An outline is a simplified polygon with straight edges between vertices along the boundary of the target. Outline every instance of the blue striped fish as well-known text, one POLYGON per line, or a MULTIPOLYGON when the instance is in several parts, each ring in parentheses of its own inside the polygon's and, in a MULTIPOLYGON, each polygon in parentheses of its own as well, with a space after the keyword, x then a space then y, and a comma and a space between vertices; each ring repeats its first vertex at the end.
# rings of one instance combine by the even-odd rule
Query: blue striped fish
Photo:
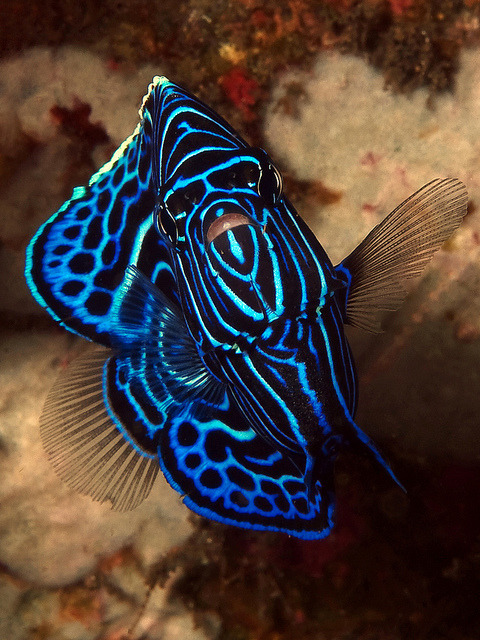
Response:
POLYGON ((357 394, 355 367, 344 331, 345 323, 378 332, 382 311, 397 308, 404 296, 404 281, 419 274, 432 255, 458 226, 466 212, 467 193, 457 179, 437 179, 423 187, 385 218, 345 260, 335 267, 318 241, 283 193, 281 174, 265 151, 249 146, 222 118, 188 92, 163 77, 155 77, 143 102, 138 127, 103 167, 41 226, 27 248, 26 279, 35 298, 63 327, 99 345, 71 365, 49 395, 40 420, 42 441, 56 471, 70 486, 120 510, 133 509, 149 494, 159 469, 191 510, 214 520, 251 529, 279 531, 308 540, 326 537, 334 523, 334 462, 341 447, 352 447, 369 455, 394 478, 392 471, 372 441, 354 422, 357 394))

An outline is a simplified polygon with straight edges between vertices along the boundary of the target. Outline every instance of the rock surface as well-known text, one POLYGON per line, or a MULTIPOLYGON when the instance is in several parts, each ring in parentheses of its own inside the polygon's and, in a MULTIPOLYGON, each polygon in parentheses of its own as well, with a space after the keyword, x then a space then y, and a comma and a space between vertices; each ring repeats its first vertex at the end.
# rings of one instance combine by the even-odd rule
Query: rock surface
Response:
MULTIPOLYGON (((38 48, 0 65, 0 167, 6 166, 1 184, 0 243, 1 332, 0 351, 0 637, 65 639, 118 638, 134 625, 134 637, 171 639, 214 637, 219 627, 213 617, 210 632, 196 627, 190 614, 157 585, 144 609, 148 572, 171 548, 183 544, 193 530, 179 496, 159 477, 150 498, 133 513, 119 514, 69 490, 53 473, 39 441, 38 416, 53 379, 80 348, 78 340, 55 329, 26 331, 25 317, 46 318, 29 294, 23 279, 24 248, 34 231, 63 201, 71 191, 72 145, 51 118, 52 105, 73 109, 76 99, 91 105, 90 123, 101 122, 112 143, 94 148, 91 157, 97 168, 136 125, 138 104, 157 68, 144 67, 128 74, 112 70, 101 58, 81 50, 61 48, 56 52, 38 48)), ((391 208, 435 176, 454 175, 465 181, 474 204, 479 199, 478 150, 480 119, 480 70, 478 50, 465 53, 455 92, 436 99, 432 110, 422 90, 407 98, 384 91, 382 77, 358 59, 324 54, 310 74, 286 74, 274 92, 265 127, 269 153, 299 179, 321 180, 328 189, 342 194, 337 203, 319 207, 309 221, 333 260, 339 261, 391 208), (293 82, 305 97, 294 104, 295 118, 285 106, 285 96, 293 82)), ((441 253, 401 310, 387 320, 387 331, 381 337, 352 334, 362 384, 358 422, 381 441, 393 440, 388 448, 398 456, 440 456, 479 460, 478 391, 480 379, 479 214, 474 211, 441 253)))
POLYGON ((168 486, 163 476, 159 475, 149 498, 133 512, 116 513, 106 504, 100 504, 71 490, 55 475, 40 442, 38 420, 46 394, 56 377, 78 350, 78 342, 65 333, 21 334, 10 333, 2 336, 1 356, 2 366, 0 371, 2 443, 0 502, 0 562, 16 576, 40 586, 66 585, 81 579, 93 570, 101 557, 112 553, 128 544, 136 547, 146 569, 172 547, 188 537, 192 530, 187 520, 188 512, 177 493, 168 486))
POLYGON ((320 56, 312 73, 287 73, 274 91, 265 129, 270 152, 299 180, 321 180, 327 189, 342 196, 332 204, 316 208, 308 221, 334 263, 340 262, 386 214, 424 184, 437 177, 456 176, 466 184, 473 207, 461 227, 434 258, 421 284, 414 282, 409 299, 396 314, 387 318, 385 335, 371 336, 359 331, 351 332, 351 341, 357 361, 361 385, 357 422, 378 440, 395 439, 395 451, 424 456, 456 457, 480 461, 477 390, 480 380, 480 299, 478 295, 480 276, 480 215, 475 207, 480 197, 478 158, 480 134, 480 51, 464 51, 455 93, 436 96, 432 104, 425 89, 408 96, 396 95, 384 89, 382 76, 358 58, 331 53, 320 56), (287 98, 293 87, 301 87, 301 97, 293 103, 287 98))

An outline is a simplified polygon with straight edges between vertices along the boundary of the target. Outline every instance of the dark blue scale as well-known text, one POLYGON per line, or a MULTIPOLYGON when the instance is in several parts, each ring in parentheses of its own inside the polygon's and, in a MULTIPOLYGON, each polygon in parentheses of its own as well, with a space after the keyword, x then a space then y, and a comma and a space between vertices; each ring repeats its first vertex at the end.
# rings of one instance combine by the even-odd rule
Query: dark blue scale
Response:
POLYGON ((76 188, 71 198, 40 228, 27 249, 26 279, 35 297, 61 325, 103 346, 78 359, 50 393, 41 420, 42 440, 58 474, 75 488, 120 510, 132 509, 149 494, 159 468, 191 509, 206 517, 242 527, 285 532, 304 539, 322 538, 332 529, 334 514, 334 463, 340 446, 356 446, 393 473, 374 445, 353 421, 357 398, 355 369, 343 326, 347 322, 375 332, 382 310, 396 308, 404 297, 403 281, 418 274, 430 257, 459 224, 466 210, 466 189, 455 179, 433 180, 387 216, 341 264, 334 267, 320 244, 283 194, 281 176, 266 152, 248 146, 224 120, 186 91, 159 76, 151 84, 140 111, 141 123, 85 188, 76 188))
POLYGON ((141 123, 130 137, 120 147, 109 162, 92 177, 88 186, 74 189, 72 197, 40 228, 28 248, 26 277, 31 290, 40 304, 48 309, 52 316, 70 330, 106 346, 110 346, 109 315, 114 298, 119 295, 127 266, 133 264, 152 280, 161 282, 163 291, 174 300, 178 300, 170 262, 169 249, 153 227, 151 213, 156 203, 152 183, 152 125, 149 113, 145 110, 141 123))

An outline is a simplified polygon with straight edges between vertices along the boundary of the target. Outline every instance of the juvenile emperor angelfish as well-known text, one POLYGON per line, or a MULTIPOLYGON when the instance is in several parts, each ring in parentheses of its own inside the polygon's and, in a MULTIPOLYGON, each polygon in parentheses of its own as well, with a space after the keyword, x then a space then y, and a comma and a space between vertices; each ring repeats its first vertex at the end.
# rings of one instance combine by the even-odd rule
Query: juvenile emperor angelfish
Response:
POLYGON ((163 77, 155 77, 142 104, 139 125, 108 162, 39 229, 27 249, 26 278, 34 297, 62 326, 102 346, 75 362, 49 395, 41 419, 41 438, 58 474, 73 487, 122 511, 136 507, 149 493, 159 468, 193 511, 217 521, 252 529, 280 531, 305 539, 324 538, 332 528, 334 516, 334 463, 340 447, 361 449, 393 475, 388 465, 367 435, 354 422, 357 394, 355 368, 344 330, 345 323, 377 332, 381 311, 398 307, 404 295, 404 280, 419 274, 427 261, 458 226, 466 212, 467 190, 457 179, 436 179, 423 187, 385 218, 345 260, 334 267, 320 244, 283 193, 281 175, 265 151, 249 146, 222 118, 188 92, 163 77))

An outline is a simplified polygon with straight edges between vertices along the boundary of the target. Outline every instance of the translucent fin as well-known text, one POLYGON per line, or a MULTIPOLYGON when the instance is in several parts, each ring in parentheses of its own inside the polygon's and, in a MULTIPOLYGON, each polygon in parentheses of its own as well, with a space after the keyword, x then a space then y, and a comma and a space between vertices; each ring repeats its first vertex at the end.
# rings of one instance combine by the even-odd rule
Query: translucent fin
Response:
POLYGON ((399 480, 393 471, 390 465, 383 455, 369 436, 356 425, 353 421, 351 421, 353 436, 350 436, 350 445, 357 450, 359 454, 365 457, 375 464, 379 464, 387 473, 398 486, 401 489, 406 493, 406 490, 404 486, 399 480))
POLYGON ((208 371, 199 355, 197 347, 187 328, 181 310, 173 303, 134 266, 129 266, 126 271, 124 285, 126 292, 114 309, 112 324, 120 352, 135 352, 140 355, 141 369, 137 372, 138 377, 144 379, 148 387, 155 393, 156 384, 166 389, 176 403, 191 405, 193 411, 200 411, 207 406, 218 405, 225 401, 225 386, 208 371))
POLYGON ((381 311, 398 309, 406 294, 404 284, 405 280, 418 276, 432 256, 460 224, 466 213, 468 197, 466 188, 457 178, 434 179, 407 199, 374 228, 358 246, 336 269, 351 278, 346 311, 346 323, 374 332, 380 332, 381 311))
POLYGON ((123 511, 135 509, 149 494, 159 469, 157 458, 143 453, 124 437, 110 417, 105 407, 103 392, 103 370, 111 351, 97 349, 73 362, 65 374, 61 376, 47 398, 40 420, 42 442, 56 472, 68 486, 101 502, 110 501, 114 510, 123 511))

